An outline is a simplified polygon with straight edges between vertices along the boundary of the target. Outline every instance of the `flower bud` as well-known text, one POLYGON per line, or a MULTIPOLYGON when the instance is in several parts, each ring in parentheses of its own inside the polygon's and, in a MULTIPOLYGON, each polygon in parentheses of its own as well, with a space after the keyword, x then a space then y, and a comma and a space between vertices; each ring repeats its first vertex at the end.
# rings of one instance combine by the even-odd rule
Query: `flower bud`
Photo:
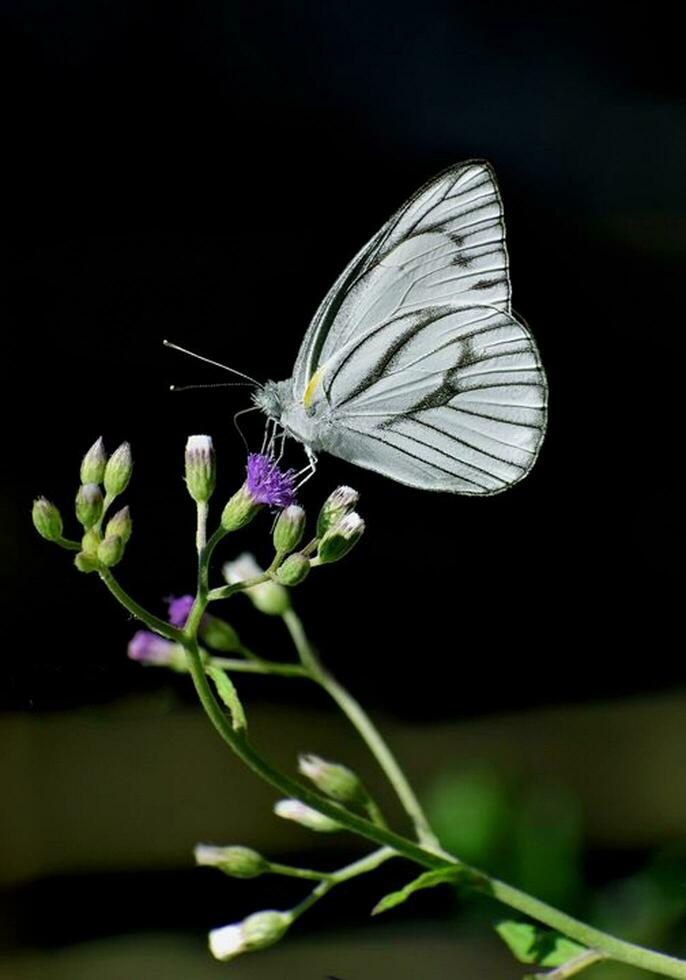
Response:
POLYGON ((334 820, 296 799, 287 798, 278 801, 274 806, 274 813, 281 818, 293 821, 313 831, 329 833, 341 830, 340 824, 334 820))
POLYGON ((75 566, 80 572, 89 573, 96 571, 100 568, 97 558, 84 552, 79 552, 74 559, 75 566))
POLYGON ((86 484, 91 483, 98 484, 102 482, 104 476, 107 459, 102 438, 100 436, 84 456, 81 464, 80 475, 81 483, 86 484))
POLYGON ((353 488, 346 486, 340 486, 332 492, 323 505, 318 517, 316 534, 319 539, 346 515, 352 511, 358 503, 359 495, 353 488))
POLYGON ((281 565, 275 573, 276 577, 280 583, 286 586, 291 587, 298 585, 306 578, 309 573, 310 567, 310 560, 300 553, 296 553, 289 556, 281 565))
POLYGON ((261 875, 269 870, 270 866, 268 861, 261 855, 253 849, 241 846, 218 847, 209 845, 199 844, 193 849, 197 865, 217 867, 226 874, 238 878, 253 878, 261 875))
POLYGON ((81 540, 82 553, 92 558, 96 558, 98 549, 102 541, 102 537, 96 526, 86 531, 81 540))
POLYGON ((108 535, 99 546, 97 552, 97 556, 100 562, 107 567, 113 567, 120 561, 123 556, 125 548, 125 544, 122 538, 117 535, 108 535))
MULTIPOLYGON (((287 590, 281 585, 272 581, 265 581, 243 591, 259 611, 268 615, 283 615, 290 607, 290 601, 287 590)), ((224 564, 223 573, 226 580, 229 584, 236 584, 263 574, 262 570, 251 554, 245 553, 237 559, 224 564)))
POLYGON ((364 532, 365 526, 364 522, 355 511, 345 516, 326 532, 319 543, 317 559, 318 564, 332 563, 341 559, 352 549, 364 532))
POLYGON ((94 526, 101 518, 103 510, 103 500, 102 493, 98 485, 90 483, 81 486, 77 494, 75 506, 77 519, 82 525, 87 530, 94 526))
POLYGON ((134 635, 128 645, 127 654, 130 659, 147 665, 158 666, 167 666, 179 671, 184 671, 186 667, 185 655, 182 647, 167 640, 150 631, 144 630, 138 630, 134 635))
POLYGON ((197 503, 205 503, 209 500, 214 490, 216 481, 216 471, 215 456, 211 437, 204 435, 193 435, 188 438, 185 451, 185 478, 189 494, 197 503))
POLYGON ((205 645, 216 651, 225 653, 238 652, 242 651, 242 645, 237 632, 227 621, 206 613, 202 617, 199 629, 200 638, 205 645))
POLYGON ((299 756, 299 771, 313 782, 316 787, 325 795, 339 802, 349 804, 363 804, 367 801, 368 796, 359 778, 353 771, 342 765, 325 760, 315 755, 308 754, 299 756))
POLYGON ((132 521, 129 508, 130 507, 126 506, 115 513, 113 517, 108 522, 106 526, 105 533, 105 538, 115 535, 121 538, 125 544, 129 541, 132 531, 132 521))
POLYGON ((34 500, 32 512, 32 518, 34 526, 40 535, 47 540, 55 542, 61 540, 63 529, 63 522, 59 511, 56 506, 42 496, 34 500))
POLYGON ((104 485, 106 493, 111 497, 115 497, 125 490, 131 477, 133 464, 130 446, 128 442, 123 442, 115 451, 107 462, 104 474, 104 485))
POLYGON ((274 550, 279 554, 288 554, 296 549, 302 539, 305 529, 306 517, 304 509, 297 505, 290 505, 281 511, 274 528, 273 537, 274 550))
POLYGON ((218 960, 229 961, 242 953, 264 949, 281 939, 291 924, 292 916, 282 912, 269 910, 252 914, 241 922, 229 925, 213 930, 209 934, 209 945, 212 953, 218 960))
POLYGON ((256 501, 244 484, 230 499, 225 506, 221 516, 221 524, 225 531, 229 532, 238 530, 249 524, 264 505, 256 501))

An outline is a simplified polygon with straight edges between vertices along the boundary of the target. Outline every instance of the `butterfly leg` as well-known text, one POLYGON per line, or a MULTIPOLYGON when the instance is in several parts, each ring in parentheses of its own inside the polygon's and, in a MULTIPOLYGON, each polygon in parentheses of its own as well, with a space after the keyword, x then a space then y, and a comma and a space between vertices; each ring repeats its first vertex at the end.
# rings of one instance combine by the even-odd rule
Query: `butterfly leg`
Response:
POLYGON ((297 480, 296 489, 300 489, 315 473, 317 464, 317 456, 308 445, 303 445, 308 459, 308 465, 294 475, 297 480))

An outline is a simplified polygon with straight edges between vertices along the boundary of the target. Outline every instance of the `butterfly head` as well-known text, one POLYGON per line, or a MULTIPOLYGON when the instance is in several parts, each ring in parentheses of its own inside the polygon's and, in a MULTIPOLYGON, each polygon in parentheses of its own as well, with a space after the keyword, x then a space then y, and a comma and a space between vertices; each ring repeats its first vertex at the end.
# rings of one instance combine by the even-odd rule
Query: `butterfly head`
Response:
POLYGON ((287 394, 286 390, 288 386, 288 382, 279 382, 267 381, 253 393, 252 399, 256 407, 260 409, 269 418, 280 421, 287 401, 287 394))

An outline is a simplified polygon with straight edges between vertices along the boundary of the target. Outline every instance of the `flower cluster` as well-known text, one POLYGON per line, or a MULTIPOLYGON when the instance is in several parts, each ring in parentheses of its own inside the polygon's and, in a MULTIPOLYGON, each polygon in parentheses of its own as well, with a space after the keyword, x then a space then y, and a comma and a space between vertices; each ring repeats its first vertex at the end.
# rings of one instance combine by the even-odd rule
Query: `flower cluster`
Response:
MULTIPOLYGON (((125 506, 105 522, 111 503, 127 488, 132 472, 131 450, 125 442, 108 458, 100 438, 83 457, 74 514, 81 527, 80 541, 64 538, 62 518, 56 506, 42 496, 34 502, 33 521, 41 536, 77 553, 75 563, 80 571, 97 571, 117 598, 148 627, 136 631, 128 644, 128 657, 137 663, 191 673, 197 686, 205 685, 205 702, 215 696, 228 712, 235 738, 243 737, 248 723, 232 677, 242 670, 264 673, 289 673, 307 677, 315 656, 294 665, 269 661, 247 649, 232 624, 208 611, 209 603, 243 591, 259 612, 292 623, 291 588, 303 582, 312 569, 339 561, 352 549, 364 531, 364 522, 355 510, 359 495, 349 487, 338 487, 321 506, 311 538, 307 540, 307 514, 296 501, 295 472, 281 469, 278 460, 262 453, 248 455, 244 482, 223 507, 218 528, 208 536, 209 502, 216 488, 216 459, 210 436, 194 435, 187 440, 185 454, 185 483, 197 510, 198 591, 168 597, 165 618, 159 618, 128 598, 110 570, 121 560, 132 530, 131 517, 125 506), (223 564, 224 584, 212 590, 208 584, 212 552, 228 534, 243 528, 265 509, 274 514, 271 532, 272 559, 265 570, 249 552, 223 564)), ((308 901, 290 911, 265 910, 210 932, 209 947, 216 958, 227 962, 243 952, 261 949, 280 939, 308 901)), ((332 806, 370 812, 374 805, 356 774, 344 766, 309 753, 300 757, 299 771, 332 806)), ((235 878, 251 878, 268 872, 324 880, 332 876, 272 863, 253 850, 239 845, 225 847, 204 844, 196 846, 196 863, 213 867, 235 878)), ((340 831, 343 825, 330 816, 296 798, 283 798, 273 806, 276 815, 319 833, 340 831)))
POLYGON ((58 508, 44 497, 39 497, 34 501, 32 515, 34 526, 41 536, 66 549, 76 551, 75 565, 82 572, 102 571, 114 567, 122 558, 132 532, 132 522, 129 507, 124 507, 112 516, 103 529, 103 522, 112 503, 128 486, 133 466, 130 447, 127 442, 122 443, 108 459, 102 438, 98 438, 82 459, 80 470, 80 483, 75 500, 75 516, 82 529, 80 542, 63 537, 63 521, 58 508))

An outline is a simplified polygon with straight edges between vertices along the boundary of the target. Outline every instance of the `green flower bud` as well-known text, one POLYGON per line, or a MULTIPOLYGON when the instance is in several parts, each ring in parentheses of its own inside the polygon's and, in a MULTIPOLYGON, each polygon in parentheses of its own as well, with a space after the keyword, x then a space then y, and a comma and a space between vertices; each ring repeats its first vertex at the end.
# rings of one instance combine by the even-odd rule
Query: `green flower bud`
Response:
POLYGON ((300 553, 296 553, 289 556, 281 565, 276 572, 276 577, 280 583, 286 586, 291 587, 298 585, 306 578, 309 573, 310 567, 310 560, 300 553))
POLYGON ((305 530, 306 518, 304 509, 297 505, 290 505, 281 511, 274 528, 273 537, 274 550, 279 554, 288 554, 296 549, 301 541, 305 530))
POLYGON ((40 535, 47 540, 55 542, 61 540, 63 529, 63 522, 59 511, 56 506, 42 496, 34 500, 32 511, 32 518, 34 526, 40 535))
POLYGON ((89 529, 98 523, 102 515, 103 509, 103 498, 102 493, 98 485, 91 483, 80 486, 77 494, 75 506, 77 519, 85 529, 89 529))
POLYGON ((205 612, 201 620, 199 631, 202 642, 214 650, 227 653, 240 651, 242 647, 238 633, 228 622, 205 612))
POLYGON ((81 544, 82 548, 82 553, 92 558, 96 558, 98 549, 102 541, 102 537, 96 526, 86 531, 82 538, 81 544))
POLYGON ((253 849, 241 846, 218 847, 200 844, 195 847, 194 853, 197 865, 216 867, 226 874, 238 878, 253 878, 261 875, 269 870, 270 864, 265 858, 253 849))
POLYGON ((84 456, 81 464, 80 475, 81 483, 86 484, 90 483, 99 484, 103 481, 107 459, 102 438, 100 436, 84 456))
POLYGON ((292 922, 292 914, 268 910, 252 914, 243 921, 212 930, 209 934, 209 944, 212 954, 219 960, 226 962, 245 952, 261 950, 275 943, 282 938, 292 922))
POLYGON ((341 830, 341 825, 334 820, 296 799, 281 799, 274 806, 274 813, 281 818, 291 820, 313 831, 329 833, 341 830))
POLYGON ((123 442, 115 451, 107 462, 104 474, 104 485, 106 493, 111 497, 115 497, 125 490, 131 477, 133 464, 130 446, 128 442, 123 442))
POLYGON ((100 566, 96 558, 87 554, 84 552, 80 552, 75 556, 74 563, 78 570, 84 573, 90 573, 98 570, 100 566))
POLYGON ((209 500, 214 490, 216 481, 216 470, 215 457, 211 437, 204 435, 193 435, 188 438, 185 453, 185 478, 189 494, 197 503, 205 503, 209 500))
POLYGON ((308 754, 299 756, 299 771, 313 782, 316 787, 325 795, 339 802, 350 804, 363 804, 368 800, 368 795, 359 778, 353 771, 342 765, 325 760, 315 755, 308 754))
POLYGON ((116 512, 106 525, 105 533, 105 537, 116 536, 120 537, 126 545, 131 536, 132 530, 132 522, 129 507, 125 507, 116 512))
POLYGON ((356 512, 352 512, 343 517, 340 521, 327 531, 319 543, 316 564, 323 564, 335 562, 341 559, 352 549, 364 532, 365 526, 364 522, 356 512))
MULTIPOLYGON (((255 607, 261 612, 268 615, 282 616, 290 607, 290 602, 288 591, 281 585, 273 581, 267 581, 256 585, 244 591, 255 607)), ((262 575, 263 571, 251 554, 245 553, 234 561, 225 563, 223 567, 223 573, 228 584, 235 584, 262 575)))
POLYGON ((117 535, 108 535, 98 547, 97 556, 100 562, 107 567, 113 567, 120 561, 123 556, 125 548, 125 543, 122 538, 117 535))
POLYGON ((222 528, 229 532, 238 530, 249 524, 264 505, 257 502, 249 491, 245 483, 230 499, 224 508, 221 517, 222 528))
POLYGON ((319 539, 346 515, 353 511, 359 500, 359 494, 349 486, 340 486, 332 492, 323 505, 318 517, 316 534, 319 539))

